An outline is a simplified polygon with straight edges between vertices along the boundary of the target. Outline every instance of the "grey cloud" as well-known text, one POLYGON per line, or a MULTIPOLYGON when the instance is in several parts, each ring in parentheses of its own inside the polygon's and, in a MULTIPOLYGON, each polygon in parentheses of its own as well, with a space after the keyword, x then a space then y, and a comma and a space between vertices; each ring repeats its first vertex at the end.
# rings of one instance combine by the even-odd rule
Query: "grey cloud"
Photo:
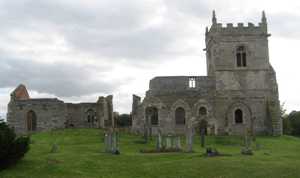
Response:
MULTIPOLYGON (((138 0, 131 0, 125 1, 121 0, 109 1, 99 1, 93 8, 84 6, 84 1, 70 1, 46 0, 40 1, 24 0, 18 1, 7 1, 1 6, 0 13, 0 18, 4 27, 1 33, 10 33, 12 29, 22 32, 22 30, 38 30, 46 35, 52 31, 61 34, 71 49, 88 52, 99 57, 105 57, 117 60, 121 58, 135 63, 140 62, 146 63, 154 60, 158 61, 162 58, 170 59, 170 57, 178 55, 177 49, 173 47, 175 43, 181 44, 181 38, 187 35, 185 29, 184 22, 179 22, 174 19, 175 13, 172 9, 165 16, 162 24, 155 26, 147 26, 148 23, 156 17, 157 7, 150 3, 138 0)), ((197 7, 201 6, 204 12, 205 7, 195 1, 192 5, 197 4, 197 7)), ((178 6, 182 5, 177 1, 178 6)), ((189 8, 184 6, 185 10, 189 8)))
POLYGON ((112 83, 100 79, 106 76, 96 71, 100 71, 104 72, 108 70, 103 68, 94 68, 93 66, 81 65, 74 65, 71 61, 68 63, 44 63, 21 59, 4 56, 2 55, 0 59, 0 88, 11 87, 16 87, 18 84, 23 83, 28 86, 29 89, 34 90, 45 93, 53 94, 60 97, 62 96, 65 97, 86 95, 96 93, 110 93, 117 89, 119 84, 121 86, 122 81, 115 81, 112 83))
POLYGON ((300 31, 296 29, 299 29, 300 27, 300 16, 296 14, 288 13, 278 13, 274 14, 267 14, 268 21, 269 27, 269 31, 275 35, 276 36, 281 36, 286 38, 290 38, 299 39, 300 37, 300 31))

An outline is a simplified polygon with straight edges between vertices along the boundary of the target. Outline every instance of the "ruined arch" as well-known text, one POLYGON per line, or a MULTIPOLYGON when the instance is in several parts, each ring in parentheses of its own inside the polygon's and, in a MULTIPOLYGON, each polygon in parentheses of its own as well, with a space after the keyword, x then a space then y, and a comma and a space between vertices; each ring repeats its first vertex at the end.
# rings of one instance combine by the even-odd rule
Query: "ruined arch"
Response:
POLYGON ((149 118, 150 119, 149 123, 150 122, 152 126, 157 126, 159 124, 158 113, 158 108, 154 106, 149 106, 151 107, 147 107, 145 111, 146 118, 149 118))
POLYGON ((150 124, 153 126, 158 126, 161 124, 160 121, 160 117, 165 111, 166 113, 166 107, 165 105, 159 98, 155 97, 147 97, 143 102, 143 113, 142 113, 144 118, 145 124, 147 124, 148 123, 145 122, 149 122, 148 124, 150 124), (148 114, 150 109, 152 108, 151 114, 148 114), (154 116, 149 116, 152 115, 154 116))
POLYGON ((28 111, 26 117, 26 121, 27 131, 36 131, 37 129, 37 118, 36 114, 33 110, 29 110, 31 111, 28 111))
POLYGON ((97 121, 96 114, 95 110, 91 108, 87 109, 85 113, 86 113, 86 122, 87 122, 89 127, 94 127, 97 121))
POLYGON ((184 100, 180 99, 179 99, 172 105, 171 110, 171 117, 174 121, 175 125, 185 125, 190 121, 191 117, 192 116, 190 107, 184 100), (183 118, 184 116, 184 120, 183 122, 183 118), (181 119, 181 121, 178 120, 181 119), (180 108, 182 109, 179 109, 180 108), (180 123, 182 124, 179 124, 180 123))

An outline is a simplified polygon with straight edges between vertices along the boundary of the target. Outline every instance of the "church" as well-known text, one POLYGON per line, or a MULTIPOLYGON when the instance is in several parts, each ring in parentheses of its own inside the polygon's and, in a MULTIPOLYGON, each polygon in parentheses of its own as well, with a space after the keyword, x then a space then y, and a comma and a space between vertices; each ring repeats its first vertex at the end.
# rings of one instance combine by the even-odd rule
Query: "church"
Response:
POLYGON ((133 121, 132 131, 136 133, 144 133, 145 129, 150 128, 152 133, 155 134, 159 131, 165 134, 183 134, 187 129, 198 127, 200 123, 204 123, 206 128, 207 134, 220 135, 243 135, 248 131, 256 132, 254 134, 271 135, 282 135, 282 122, 279 111, 280 106, 278 94, 278 87, 276 79, 276 74, 269 61, 268 38, 270 35, 268 32, 267 19, 263 11, 261 21, 257 26, 250 22, 246 25, 239 23, 236 26, 230 23, 225 25, 218 23, 215 12, 213 12, 211 28, 206 27, 205 38, 206 49, 207 76, 161 76, 155 77, 150 81, 149 88, 143 101, 139 96, 133 95, 132 112, 133 121))

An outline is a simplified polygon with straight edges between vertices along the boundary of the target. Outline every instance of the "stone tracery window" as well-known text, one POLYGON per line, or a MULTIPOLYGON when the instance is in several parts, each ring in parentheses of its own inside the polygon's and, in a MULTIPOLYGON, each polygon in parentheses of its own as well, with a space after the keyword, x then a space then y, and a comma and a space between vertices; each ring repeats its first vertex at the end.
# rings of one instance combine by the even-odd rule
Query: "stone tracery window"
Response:
POLYGON ((176 125, 184 125, 185 123, 185 111, 182 107, 178 107, 175 111, 175 121, 176 125))
POLYGON ((236 63, 237 67, 246 67, 247 65, 247 56, 245 46, 238 46, 236 52, 236 63))

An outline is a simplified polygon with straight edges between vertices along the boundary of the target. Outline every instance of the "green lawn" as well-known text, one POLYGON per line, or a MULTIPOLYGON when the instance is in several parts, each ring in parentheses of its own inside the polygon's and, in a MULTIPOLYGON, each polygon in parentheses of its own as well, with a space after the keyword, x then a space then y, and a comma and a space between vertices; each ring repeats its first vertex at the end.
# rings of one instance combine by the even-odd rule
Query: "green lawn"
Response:
POLYGON ((261 146, 260 150, 255 150, 253 156, 245 156, 240 154, 242 140, 237 137, 207 137, 208 145, 215 147, 222 153, 231 155, 232 156, 215 157, 211 158, 202 156, 205 150, 200 147, 199 139, 195 137, 194 153, 167 153, 155 154, 153 153, 143 154, 139 152, 140 149, 149 148, 155 148, 155 142, 146 145, 139 143, 142 137, 126 134, 120 134, 120 147, 121 155, 113 155, 104 153, 103 134, 102 130, 92 129, 69 129, 32 135, 32 141, 31 148, 24 158, 16 166, 0 172, 0 178, 18 177, 31 178, 52 178, 56 177, 63 178, 122 178, 187 178, 191 177, 204 178, 252 178, 257 177, 266 178, 270 177, 274 178, 279 177, 293 178, 300 177, 300 139, 295 137, 288 136, 276 137, 258 137, 257 141, 261 146), (52 143, 55 142, 59 145, 59 151, 56 153, 50 153, 52 143))

